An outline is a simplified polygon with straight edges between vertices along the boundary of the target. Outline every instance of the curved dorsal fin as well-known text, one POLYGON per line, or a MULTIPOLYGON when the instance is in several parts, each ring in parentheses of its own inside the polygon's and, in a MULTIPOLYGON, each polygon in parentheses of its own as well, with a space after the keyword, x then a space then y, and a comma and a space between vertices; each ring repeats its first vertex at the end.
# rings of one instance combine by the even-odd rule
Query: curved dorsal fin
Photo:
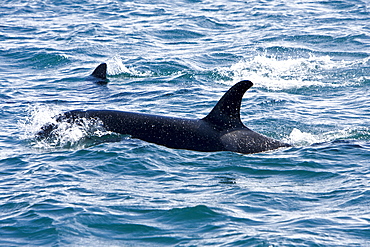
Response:
POLYGON ((212 110, 203 120, 208 122, 220 129, 224 130, 232 128, 245 127, 240 118, 240 108, 242 99, 244 94, 249 88, 253 86, 253 82, 246 80, 240 82, 236 84, 227 91, 212 110))
POLYGON ((106 63, 102 63, 97 67, 96 68, 91 75, 91 76, 99 79, 106 80, 107 65, 106 63))

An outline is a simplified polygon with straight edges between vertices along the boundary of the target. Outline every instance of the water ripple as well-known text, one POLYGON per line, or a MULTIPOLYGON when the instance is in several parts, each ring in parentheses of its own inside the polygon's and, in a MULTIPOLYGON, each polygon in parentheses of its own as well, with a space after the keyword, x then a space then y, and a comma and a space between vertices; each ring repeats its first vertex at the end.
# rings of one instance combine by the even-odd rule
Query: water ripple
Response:
POLYGON ((248 1, 200 1, 196 0, 168 1, 103 1, 5 0, 0 7, 0 63, 2 67, 0 79, 0 165, 0 246, 60 246, 204 246, 367 246, 369 242, 369 130, 368 122, 369 110, 369 4, 364 1, 248 1), (192 118, 203 118, 232 84, 245 79, 253 80, 254 85, 245 95, 241 109, 242 121, 252 130, 292 143, 293 147, 275 151, 249 155, 226 152, 207 153, 172 149, 103 131, 96 125, 89 123, 83 128, 66 128, 55 141, 39 142, 33 136, 46 123, 55 121, 54 116, 71 109, 111 109, 192 118), (100 62, 107 62, 110 82, 105 88, 84 80, 100 62))

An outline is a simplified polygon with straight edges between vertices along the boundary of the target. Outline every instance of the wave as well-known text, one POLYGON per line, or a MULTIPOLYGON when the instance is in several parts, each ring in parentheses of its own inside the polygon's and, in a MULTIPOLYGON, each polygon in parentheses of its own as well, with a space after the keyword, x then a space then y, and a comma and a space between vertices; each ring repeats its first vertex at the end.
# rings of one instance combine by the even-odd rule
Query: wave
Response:
POLYGON ((370 141, 370 129, 363 127, 364 128, 358 127, 360 128, 349 128, 341 130, 333 131, 328 132, 320 134, 313 134, 308 132, 304 132, 296 128, 293 129, 288 137, 284 141, 288 142, 294 146, 308 146, 314 144, 328 142, 332 142, 338 140, 351 140, 370 141))
POLYGON ((311 54, 307 58, 299 57, 278 58, 277 56, 264 54, 265 55, 257 55, 248 59, 243 59, 227 68, 218 68, 217 71, 222 75, 229 78, 234 82, 247 79, 253 81, 256 87, 264 88, 270 90, 281 90, 306 87, 314 86, 327 87, 339 87, 352 85, 356 85, 367 79, 363 77, 354 77, 351 73, 352 68, 366 65, 369 61, 369 57, 353 61, 335 60, 328 55, 322 56, 318 56, 311 54))
POLYGON ((153 73, 149 71, 145 72, 146 71, 140 71, 131 66, 126 66, 124 65, 122 60, 117 56, 115 56, 108 61, 107 62, 108 66, 107 67, 107 73, 111 76, 116 76, 121 75, 119 76, 134 77, 144 77, 142 78, 154 76, 153 75, 153 73))
POLYGON ((127 61, 134 63, 131 65, 126 65, 120 57, 115 56, 108 61, 108 74, 111 76, 121 76, 131 78, 176 77, 180 76, 203 81, 214 81, 230 85, 242 80, 250 80, 254 83, 256 87, 274 91, 297 89, 311 87, 328 87, 333 88, 359 85, 368 82, 369 78, 367 76, 355 74, 363 68, 367 67, 370 62, 370 57, 364 57, 346 60, 338 60, 329 55, 317 55, 310 52, 304 56, 298 56, 279 57, 275 55, 260 54, 239 60, 228 67, 217 67, 211 70, 205 70, 199 67, 195 64, 180 60, 173 60, 161 59, 158 61, 148 61, 144 63, 135 61, 127 61), (159 66, 159 70, 155 69, 159 66))

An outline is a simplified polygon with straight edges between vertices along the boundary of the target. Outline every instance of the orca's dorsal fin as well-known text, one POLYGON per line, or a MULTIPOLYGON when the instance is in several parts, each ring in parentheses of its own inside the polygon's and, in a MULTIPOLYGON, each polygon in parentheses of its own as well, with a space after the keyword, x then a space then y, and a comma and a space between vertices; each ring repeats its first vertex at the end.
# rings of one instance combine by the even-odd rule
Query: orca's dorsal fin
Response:
POLYGON ((106 80, 107 78, 106 79, 107 69, 107 65, 106 63, 102 63, 97 67, 96 68, 91 75, 91 76, 102 80, 106 80))
POLYGON ((241 128, 245 127, 240 118, 240 110, 242 99, 244 94, 249 88, 253 86, 253 82, 246 80, 245 81, 241 81, 236 84, 227 91, 212 110, 203 120, 213 125, 219 129, 224 130, 234 128, 241 128))

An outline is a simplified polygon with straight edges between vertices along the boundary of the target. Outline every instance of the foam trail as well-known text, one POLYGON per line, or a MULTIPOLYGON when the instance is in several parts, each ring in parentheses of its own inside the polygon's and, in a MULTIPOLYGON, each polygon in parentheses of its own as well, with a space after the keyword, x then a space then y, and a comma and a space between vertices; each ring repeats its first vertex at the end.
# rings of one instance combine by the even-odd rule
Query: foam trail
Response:
POLYGON ((244 59, 240 61, 228 68, 219 68, 218 71, 221 75, 232 78, 233 82, 244 79, 248 79, 254 82, 257 88, 258 87, 266 88, 270 90, 280 90, 307 87, 312 86, 333 87, 346 86, 359 83, 358 81, 344 80, 336 80, 333 76, 341 70, 345 70, 351 67, 355 67, 367 61, 364 60, 354 61, 333 60, 330 56, 319 56, 311 55, 307 58, 298 57, 300 58, 289 57, 285 59, 274 56, 258 55, 248 59, 244 59))
POLYGON ((337 140, 363 140, 367 141, 370 140, 370 130, 367 128, 351 128, 323 133, 319 135, 315 135, 307 132, 304 132, 296 128, 294 128, 288 137, 284 141, 294 146, 308 146, 317 143, 331 142, 337 140))

